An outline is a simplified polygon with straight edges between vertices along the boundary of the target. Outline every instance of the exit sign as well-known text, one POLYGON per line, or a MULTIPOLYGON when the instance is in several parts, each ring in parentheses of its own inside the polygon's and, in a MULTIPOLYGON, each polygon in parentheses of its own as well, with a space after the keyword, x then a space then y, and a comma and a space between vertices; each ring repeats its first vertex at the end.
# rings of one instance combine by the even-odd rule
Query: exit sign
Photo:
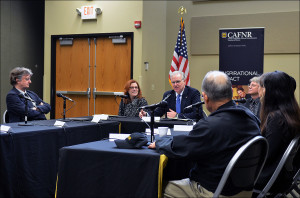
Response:
POLYGON ((91 6, 82 6, 81 9, 81 19, 97 19, 97 14, 95 10, 96 7, 93 5, 91 6))

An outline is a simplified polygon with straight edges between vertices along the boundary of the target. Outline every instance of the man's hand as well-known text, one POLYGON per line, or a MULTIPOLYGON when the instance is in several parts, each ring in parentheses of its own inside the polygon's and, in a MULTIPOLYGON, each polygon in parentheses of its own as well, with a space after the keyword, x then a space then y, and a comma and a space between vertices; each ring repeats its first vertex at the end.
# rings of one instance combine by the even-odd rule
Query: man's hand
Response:
POLYGON ((142 118, 142 117, 147 115, 148 114, 144 111, 142 110, 144 109, 142 109, 139 114, 139 117, 142 118))
POLYGON ((153 149, 155 149, 156 148, 155 143, 154 141, 153 143, 151 143, 148 147, 148 148, 153 149))
POLYGON ((168 113, 167 111, 167 117, 170 118, 175 118, 177 114, 176 112, 171 109, 170 108, 168 113))

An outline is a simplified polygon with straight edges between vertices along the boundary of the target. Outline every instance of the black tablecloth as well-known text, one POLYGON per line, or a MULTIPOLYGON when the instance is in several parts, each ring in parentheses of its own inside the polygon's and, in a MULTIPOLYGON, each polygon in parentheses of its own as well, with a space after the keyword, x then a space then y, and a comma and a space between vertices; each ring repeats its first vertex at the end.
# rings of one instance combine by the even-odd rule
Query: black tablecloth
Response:
POLYGON ((158 154, 155 150, 149 149, 145 146, 141 149, 118 149, 114 142, 110 142, 105 140, 61 148, 60 155, 57 188, 57 197, 83 197, 87 198, 92 197, 157 197, 161 192, 161 180, 162 172, 164 172, 164 179, 180 179, 188 177, 188 173, 191 166, 190 162, 178 160, 165 160, 165 156, 158 154), (167 167, 163 171, 163 163, 168 161, 167 167), (165 171, 167 174, 171 178, 166 178, 165 171))
POLYGON ((54 197, 57 174, 58 165, 59 149, 65 146, 100 140, 109 136, 109 133, 117 133, 119 130, 119 123, 114 121, 104 121, 100 123, 95 123, 79 121, 66 122, 67 126, 61 128, 53 126, 55 121, 56 120, 47 120, 43 121, 39 121, 29 122, 35 124, 32 126, 18 126, 18 123, 10 123, 5 125, 10 126, 13 132, 11 133, 0 133, 0 197, 54 197))
MULTIPOLYGON (((147 122, 147 124, 138 117, 133 117, 115 116, 110 116, 108 120, 117 121, 121 123, 121 131, 119 132, 126 134, 130 134, 134 132, 145 132, 145 129, 148 128, 149 122, 147 122)), ((175 127, 173 126, 175 125, 185 125, 192 124, 192 121, 179 120, 175 119, 161 119, 161 120, 154 123, 154 128, 160 127, 163 126, 171 128, 175 127)))

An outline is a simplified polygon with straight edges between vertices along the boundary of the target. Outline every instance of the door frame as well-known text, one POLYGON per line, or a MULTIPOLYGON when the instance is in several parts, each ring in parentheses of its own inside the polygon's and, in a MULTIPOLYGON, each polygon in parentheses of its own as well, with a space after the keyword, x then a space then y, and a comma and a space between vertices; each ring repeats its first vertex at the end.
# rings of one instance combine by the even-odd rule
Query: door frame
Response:
POLYGON ((97 38, 102 37, 117 36, 122 35, 125 37, 131 37, 131 72, 130 77, 133 78, 133 47, 134 33, 132 32, 120 32, 116 33, 106 33, 86 34, 78 34, 58 35, 51 35, 51 69, 50 98, 51 111, 50 112, 50 119, 54 119, 55 117, 55 112, 56 92, 56 43, 57 39, 62 38, 93 38, 93 37, 97 38))

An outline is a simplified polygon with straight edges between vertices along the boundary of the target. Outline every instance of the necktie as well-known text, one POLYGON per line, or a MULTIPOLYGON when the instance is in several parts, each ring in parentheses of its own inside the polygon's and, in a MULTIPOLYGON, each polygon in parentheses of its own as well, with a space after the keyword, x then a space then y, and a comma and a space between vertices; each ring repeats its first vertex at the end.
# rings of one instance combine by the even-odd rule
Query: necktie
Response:
POLYGON ((176 101, 176 112, 179 114, 181 111, 181 105, 180 96, 178 93, 176 101))
POLYGON ((251 110, 254 114, 255 106, 255 100, 252 100, 250 104, 250 112, 251 110))
POLYGON ((36 106, 36 102, 30 98, 32 97, 28 96, 30 95, 25 92, 24 96, 25 94, 25 97, 29 98, 31 103, 32 103, 34 107, 38 107, 36 106))

